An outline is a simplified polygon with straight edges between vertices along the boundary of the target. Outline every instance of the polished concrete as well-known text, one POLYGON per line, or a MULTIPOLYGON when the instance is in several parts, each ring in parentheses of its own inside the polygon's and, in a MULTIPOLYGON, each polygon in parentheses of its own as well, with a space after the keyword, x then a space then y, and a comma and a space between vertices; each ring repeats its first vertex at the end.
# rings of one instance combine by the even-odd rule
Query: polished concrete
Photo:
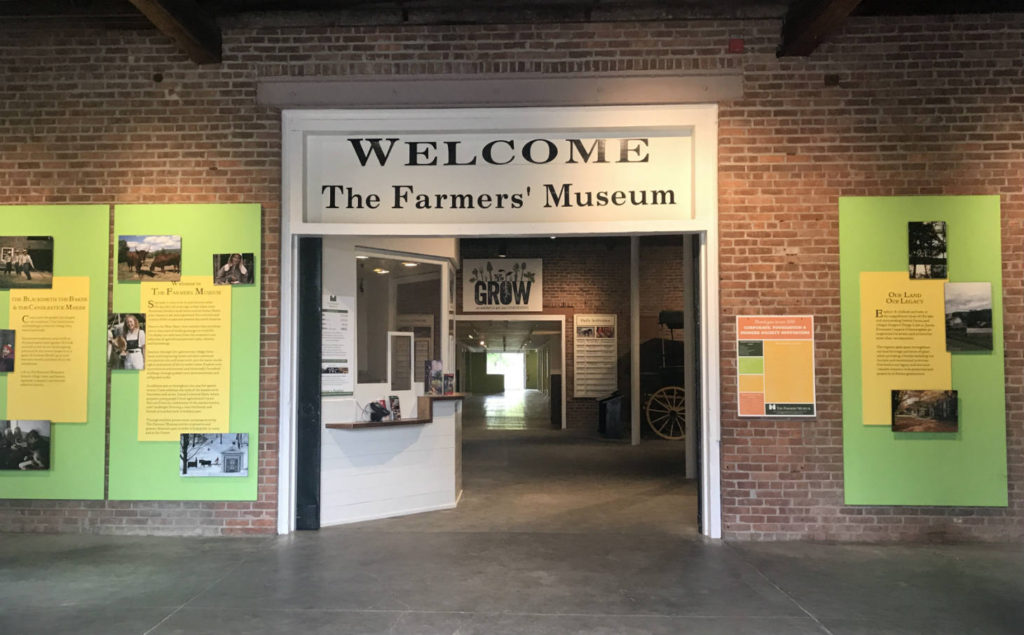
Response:
POLYGON ((652 441, 635 448, 582 432, 554 431, 532 412, 544 409, 534 394, 519 425, 512 421, 517 404, 473 399, 466 406, 464 498, 458 509, 277 537, 239 539, 0 535, 0 633, 142 634, 384 633, 393 634, 758 634, 965 634, 1024 633, 1024 548, 1018 545, 880 546, 803 544, 737 544, 703 540, 695 531, 696 489, 681 477, 680 448, 668 441, 652 441), (479 411, 504 411, 500 429, 489 429, 479 411))

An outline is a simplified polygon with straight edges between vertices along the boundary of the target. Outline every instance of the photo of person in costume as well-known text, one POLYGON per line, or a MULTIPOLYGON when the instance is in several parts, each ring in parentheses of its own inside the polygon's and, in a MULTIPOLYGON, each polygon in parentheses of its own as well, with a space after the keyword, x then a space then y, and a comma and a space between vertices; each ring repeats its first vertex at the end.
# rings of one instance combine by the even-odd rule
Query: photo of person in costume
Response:
POLYGON ((237 284, 252 284, 254 279, 254 255, 250 253, 231 253, 229 254, 214 254, 213 258, 214 276, 214 283, 218 285, 237 284))
POLYGON ((108 323, 108 366, 112 369, 143 370, 145 365, 145 351, 146 339, 144 314, 113 314, 108 323))

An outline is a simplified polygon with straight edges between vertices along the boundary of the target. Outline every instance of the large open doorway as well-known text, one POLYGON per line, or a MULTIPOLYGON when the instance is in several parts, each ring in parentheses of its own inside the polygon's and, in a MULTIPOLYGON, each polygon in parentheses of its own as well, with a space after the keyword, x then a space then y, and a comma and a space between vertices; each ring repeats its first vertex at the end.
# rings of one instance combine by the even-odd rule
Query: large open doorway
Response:
MULTIPOLYGON (((616 445, 626 450, 641 442, 640 327, 639 308, 639 239, 644 235, 690 232, 693 239, 682 246, 700 266, 692 270, 691 299, 702 317, 686 335, 694 340, 685 350, 695 356, 694 372, 684 378, 687 407, 702 430, 686 435, 697 442, 702 461, 683 460, 686 469, 701 469, 700 531, 711 537, 720 535, 717 329, 717 241, 714 198, 714 106, 666 107, 628 108, 500 109, 433 111, 284 113, 286 234, 342 237, 357 248, 363 238, 396 255, 421 253, 415 243, 445 241, 444 236, 553 237, 629 249, 628 266, 619 265, 610 287, 629 290, 628 317, 582 300, 557 306, 573 330, 572 361, 566 360, 561 375, 563 392, 573 380, 572 399, 561 411, 569 429, 591 433, 597 402, 626 386, 616 379, 623 365, 617 356, 628 353, 628 414, 618 413, 630 422, 629 440, 616 445), (387 163, 395 143, 409 159, 387 163), (436 185, 453 188, 454 194, 420 194, 436 185), (587 355, 590 367, 575 367, 587 355), (458 140, 434 141, 437 134, 458 140), (502 132, 494 133, 495 121, 501 121, 502 132), (444 146, 448 159, 436 154, 444 146), (630 346, 609 346, 622 340, 630 346), (444 206, 444 213, 427 211, 444 206)), ((292 467, 303 459, 294 453, 293 412, 316 414, 329 404, 292 402, 301 379, 293 369, 289 352, 296 349, 295 317, 307 304, 285 285, 282 332, 282 440, 283 510, 294 503, 292 467)), ((441 266, 443 294, 438 378, 454 369, 456 285, 452 263, 460 260, 457 247, 441 266)), ((353 457, 337 442, 329 449, 351 467, 397 464, 390 457, 403 448, 422 448, 422 434, 383 432, 387 452, 353 457)), ((479 292, 500 304, 527 292, 532 280, 513 264, 500 279, 488 279, 479 292)), ((448 409, 446 434, 454 436, 456 475, 462 475, 461 411, 448 409)), ((297 240, 285 242, 282 276, 297 282, 294 266, 301 258, 297 240)), ((362 494, 371 494, 380 480, 360 472, 362 494)), ((283 515, 280 530, 290 531, 294 521, 283 515)), ((400 363, 414 358, 411 345, 400 363)), ((353 432, 365 425, 340 425, 353 432)), ((388 323, 387 342, 396 341, 388 323)), ((366 442, 378 437, 356 432, 366 442)), ((334 289, 323 288, 324 295, 334 298, 334 289)), ((594 262, 605 266, 610 259, 595 258, 594 262)), ((463 491, 457 476, 454 491, 463 491)))

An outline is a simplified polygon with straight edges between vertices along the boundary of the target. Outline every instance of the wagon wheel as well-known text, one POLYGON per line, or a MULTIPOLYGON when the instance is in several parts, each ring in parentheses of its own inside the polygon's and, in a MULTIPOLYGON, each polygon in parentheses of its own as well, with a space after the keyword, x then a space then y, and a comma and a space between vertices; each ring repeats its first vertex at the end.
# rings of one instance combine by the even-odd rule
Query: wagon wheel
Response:
POLYGON ((645 412, 647 423, 655 433, 664 438, 671 440, 682 440, 685 436, 685 398, 683 388, 676 386, 668 386, 660 389, 651 395, 646 405, 645 412))

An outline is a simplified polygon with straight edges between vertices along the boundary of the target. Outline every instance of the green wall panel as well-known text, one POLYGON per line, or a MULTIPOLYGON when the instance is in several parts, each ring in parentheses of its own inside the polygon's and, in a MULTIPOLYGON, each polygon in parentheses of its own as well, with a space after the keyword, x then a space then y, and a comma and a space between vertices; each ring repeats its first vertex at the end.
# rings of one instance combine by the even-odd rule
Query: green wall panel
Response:
MULTIPOLYGON (((0 498, 25 499, 103 499, 104 491, 106 371, 105 367, 107 286, 109 237, 109 205, 77 206, 0 206, 0 233, 6 236, 33 235, 54 236, 54 276, 85 276, 90 278, 87 422, 83 423, 54 423, 51 428, 51 469, 43 471, 0 471, 0 498)), ((2 290, 0 294, 0 328, 8 328, 10 291, 2 290)), ((0 409, 6 418, 7 376, 0 373, 0 409)))
MULTIPOLYGON (((256 500, 258 473, 257 457, 258 441, 260 343, 260 314, 261 230, 259 205, 229 205, 124 205, 115 207, 114 245, 119 235, 180 235, 182 242, 182 276, 212 275, 212 258, 215 253, 250 252, 255 255, 255 284, 232 286, 230 401, 230 432, 250 434, 248 477, 179 477, 178 445, 176 441, 138 441, 139 375, 128 372, 112 372, 111 387, 109 496, 113 500, 256 500)), ((119 283, 114 276, 113 312, 138 312, 140 306, 140 282, 119 283)))
POLYGON ((853 505, 1000 506, 1008 504, 1004 372, 1000 211, 998 196, 919 197, 862 197, 839 199, 840 241, 844 467, 845 503, 853 505), (959 393, 959 431, 955 433, 895 433, 887 426, 862 426, 861 349, 859 274, 864 271, 908 271, 907 222, 944 220, 946 224, 950 282, 992 282, 994 350, 986 353, 952 353, 952 388, 959 393))

